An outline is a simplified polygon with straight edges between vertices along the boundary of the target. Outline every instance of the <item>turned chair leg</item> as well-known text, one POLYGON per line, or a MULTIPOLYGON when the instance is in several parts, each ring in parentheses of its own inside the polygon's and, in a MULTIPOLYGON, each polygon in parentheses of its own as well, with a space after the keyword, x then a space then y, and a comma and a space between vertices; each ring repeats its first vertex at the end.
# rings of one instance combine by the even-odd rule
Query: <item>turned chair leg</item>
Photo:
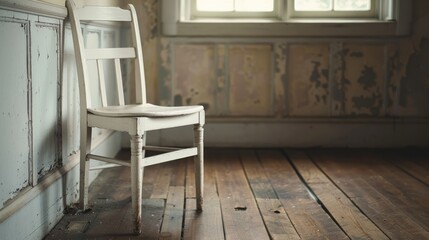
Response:
POLYGON ((87 154, 89 154, 91 150, 91 146, 92 128, 90 127, 81 127, 80 151, 80 183, 79 198, 80 196, 79 205, 80 209, 85 210, 88 208, 88 189, 89 183, 88 185, 89 177, 89 161, 87 158, 87 154))
POLYGON ((202 125, 198 124, 194 126, 194 146, 197 147, 198 155, 197 154, 194 158, 195 176, 196 194, 197 211, 202 211, 203 200, 204 182, 204 147, 203 143, 204 133, 203 135, 204 130, 202 125))
POLYGON ((134 231, 136 233, 141 233, 141 217, 142 195, 143 173, 143 141, 141 135, 131 135, 131 181, 132 199, 132 203, 134 222, 135 226, 134 231))

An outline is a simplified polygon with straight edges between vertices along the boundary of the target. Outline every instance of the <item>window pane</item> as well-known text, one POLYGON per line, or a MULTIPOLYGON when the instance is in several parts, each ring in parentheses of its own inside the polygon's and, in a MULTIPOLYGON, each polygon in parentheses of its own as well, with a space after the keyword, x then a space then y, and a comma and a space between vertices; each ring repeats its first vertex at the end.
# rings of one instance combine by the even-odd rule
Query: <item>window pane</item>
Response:
POLYGON ((295 0, 294 3, 295 12, 296 11, 331 11, 332 9, 332 0, 295 0))
POLYGON ((245 11, 256 12, 254 11, 261 12, 272 12, 274 9, 274 0, 236 0, 235 3, 235 10, 238 11, 245 11))
POLYGON ((371 9, 371 0, 335 0, 335 5, 334 10, 341 11, 367 11, 371 9))
POLYGON ((234 0, 215 0, 217 1, 211 0, 197 0, 197 11, 217 11, 221 12, 226 11, 233 11, 234 9, 234 0))

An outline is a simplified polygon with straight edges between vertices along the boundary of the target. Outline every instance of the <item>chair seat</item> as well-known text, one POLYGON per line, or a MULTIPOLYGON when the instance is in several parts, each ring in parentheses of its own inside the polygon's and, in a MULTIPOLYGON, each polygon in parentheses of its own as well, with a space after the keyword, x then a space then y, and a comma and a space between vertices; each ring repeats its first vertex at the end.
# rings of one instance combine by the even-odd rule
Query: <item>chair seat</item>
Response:
POLYGON ((159 106, 151 104, 139 104, 135 105, 111 106, 102 107, 98 108, 88 108, 89 112, 96 115, 112 117, 169 117, 185 115, 192 114, 200 111, 204 109, 203 106, 198 105, 192 106, 175 106, 173 107, 159 106))

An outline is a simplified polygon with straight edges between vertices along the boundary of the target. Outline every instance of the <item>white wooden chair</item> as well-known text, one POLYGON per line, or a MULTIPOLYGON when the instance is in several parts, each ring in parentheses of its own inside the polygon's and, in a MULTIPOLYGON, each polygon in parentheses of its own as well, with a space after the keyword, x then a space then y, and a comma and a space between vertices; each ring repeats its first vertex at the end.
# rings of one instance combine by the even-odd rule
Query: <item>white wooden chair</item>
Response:
MULTIPOLYGON (((147 166, 187 157, 194 156, 196 184, 197 209, 202 211, 203 191, 203 127, 205 120, 205 114, 202 106, 191 106, 171 107, 157 106, 146 102, 144 66, 140 36, 136 12, 134 7, 130 4, 127 10, 115 7, 102 7, 90 6, 78 8, 72 0, 67 0, 67 6, 72 28, 72 32, 79 80, 81 137, 80 146, 80 208, 87 209, 88 202, 88 175, 90 159, 103 161, 112 164, 127 166, 131 168, 132 206, 134 213, 135 232, 141 233, 141 217, 143 170, 147 166), (117 21, 130 23, 134 47, 120 48, 89 49, 85 47, 81 29, 81 21, 117 21), (91 154, 91 133, 93 127, 108 129, 116 131, 128 132, 131 138, 131 160, 119 160, 91 154), (146 131, 156 130, 183 126, 194 125, 194 147, 182 149, 162 148, 169 151, 150 157, 144 157, 145 150, 150 149, 146 144, 146 131), (129 105, 125 105, 120 64, 122 59, 134 59, 136 74, 136 103, 129 105), (108 106, 104 79, 103 64, 105 60, 112 60, 115 66, 119 104, 115 106, 108 106), (99 81, 102 107, 91 107, 90 81, 99 81), (91 60, 96 62, 99 75, 98 79, 89 79, 88 64, 91 60)), ((159 146, 153 149, 161 149, 159 146)))

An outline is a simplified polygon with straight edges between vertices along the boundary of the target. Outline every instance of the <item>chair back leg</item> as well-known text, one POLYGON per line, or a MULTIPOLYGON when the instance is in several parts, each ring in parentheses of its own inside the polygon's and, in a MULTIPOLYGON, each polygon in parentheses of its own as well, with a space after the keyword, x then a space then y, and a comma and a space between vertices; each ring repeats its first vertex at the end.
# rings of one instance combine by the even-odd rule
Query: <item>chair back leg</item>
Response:
POLYGON ((91 150, 92 127, 82 126, 81 125, 80 154, 80 188, 79 195, 80 199, 79 201, 80 207, 84 212, 88 207, 88 192, 89 182, 88 184, 89 178, 89 161, 87 158, 87 154, 89 154, 91 150))
POLYGON ((132 204, 134 220, 134 233, 141 233, 141 218, 142 196, 143 174, 143 140, 144 136, 138 135, 130 135, 131 139, 130 138, 131 146, 131 180, 132 200, 132 204))
POLYGON ((204 148, 203 144, 204 132, 203 126, 201 124, 198 124, 194 125, 194 146, 197 147, 198 154, 194 158, 195 174, 196 196, 196 202, 197 206, 196 206, 198 211, 202 211, 203 200, 204 186, 204 148))

